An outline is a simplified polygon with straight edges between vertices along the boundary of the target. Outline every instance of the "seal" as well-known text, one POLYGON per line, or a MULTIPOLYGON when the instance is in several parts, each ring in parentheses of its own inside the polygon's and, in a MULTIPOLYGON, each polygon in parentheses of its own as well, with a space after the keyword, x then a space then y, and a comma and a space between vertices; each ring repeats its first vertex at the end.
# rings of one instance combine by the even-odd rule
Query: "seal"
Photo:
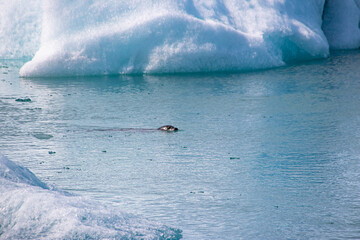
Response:
POLYGON ((125 132, 130 131, 128 132, 136 131, 147 132, 158 131, 173 132, 178 131, 178 128, 171 125, 165 125, 155 129, 154 127, 153 129, 147 128, 129 128, 111 129, 101 129, 89 130, 92 131, 123 131, 125 132))
POLYGON ((167 131, 178 131, 178 128, 175 127, 171 125, 165 125, 160 127, 156 130, 167 131))

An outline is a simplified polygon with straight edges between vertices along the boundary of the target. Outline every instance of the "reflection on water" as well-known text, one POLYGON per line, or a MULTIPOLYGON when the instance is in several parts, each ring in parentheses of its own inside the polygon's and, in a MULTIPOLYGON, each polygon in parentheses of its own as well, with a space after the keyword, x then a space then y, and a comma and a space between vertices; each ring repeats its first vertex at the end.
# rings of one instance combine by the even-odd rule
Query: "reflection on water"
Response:
POLYGON ((0 97, 0 152, 29 168, 42 180, 69 191, 94 198, 182 229, 185 239, 207 239, 211 238, 232 239, 299 239, 360 238, 360 132, 359 128, 360 120, 360 53, 356 52, 335 52, 330 59, 261 72, 230 74, 155 76, 127 76, 49 79, 19 79, 17 73, 19 62, 1 62, 0 97), (181 131, 174 133, 155 132, 91 131, 100 128, 155 128, 165 124, 177 126, 181 131), (18 97, 28 97, 32 102, 15 102, 18 97), (37 138, 36 136, 53 136, 49 138, 37 138))

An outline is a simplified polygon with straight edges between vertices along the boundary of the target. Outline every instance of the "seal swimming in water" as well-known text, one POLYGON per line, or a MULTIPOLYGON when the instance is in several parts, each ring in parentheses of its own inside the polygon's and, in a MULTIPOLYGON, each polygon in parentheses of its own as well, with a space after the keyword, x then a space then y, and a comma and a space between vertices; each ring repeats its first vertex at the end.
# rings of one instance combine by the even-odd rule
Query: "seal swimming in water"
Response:
POLYGON ((175 127, 171 125, 165 125, 160 127, 156 130, 167 131, 178 131, 178 128, 175 127))
POLYGON ((98 129, 94 131, 145 131, 143 132, 152 131, 158 131, 173 132, 178 131, 178 128, 171 125, 165 125, 156 129, 140 128, 128 128, 110 129, 98 129))

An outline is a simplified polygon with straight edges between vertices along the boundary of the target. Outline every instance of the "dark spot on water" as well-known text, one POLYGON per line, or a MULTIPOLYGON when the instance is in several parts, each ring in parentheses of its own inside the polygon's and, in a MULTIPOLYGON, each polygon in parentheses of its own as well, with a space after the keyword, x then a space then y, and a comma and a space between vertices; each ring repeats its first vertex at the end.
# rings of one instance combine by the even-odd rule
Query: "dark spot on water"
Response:
POLYGON ((277 209, 280 207, 276 205, 274 207, 277 209))
POLYGON ((14 101, 21 102, 31 102, 31 99, 29 98, 18 98, 14 101))
POLYGON ((204 191, 198 191, 198 193, 204 193, 204 191))
POLYGON ((51 154, 55 154, 56 152, 54 151, 50 151, 47 153, 51 154))
POLYGON ((104 150, 101 152, 105 153, 108 151, 104 150))
POLYGON ((241 158, 239 157, 230 157, 230 160, 239 159, 241 158))
POLYGON ((33 134, 34 137, 41 140, 47 140, 52 138, 53 136, 49 134, 39 133, 35 134, 33 134))
POLYGON ((63 167, 63 169, 69 170, 71 168, 67 167, 63 167))
POLYGON ((41 161, 40 164, 46 163, 45 162, 45 161, 41 161))

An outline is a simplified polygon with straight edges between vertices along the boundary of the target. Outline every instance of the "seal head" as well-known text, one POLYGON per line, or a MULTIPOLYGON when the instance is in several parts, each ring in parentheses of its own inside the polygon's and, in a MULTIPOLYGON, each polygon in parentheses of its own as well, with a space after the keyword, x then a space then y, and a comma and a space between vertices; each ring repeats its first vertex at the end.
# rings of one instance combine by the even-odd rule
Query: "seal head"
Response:
POLYGON ((173 131, 178 131, 178 128, 175 127, 171 125, 165 125, 160 127, 156 130, 166 131, 170 131, 168 132, 173 131))

